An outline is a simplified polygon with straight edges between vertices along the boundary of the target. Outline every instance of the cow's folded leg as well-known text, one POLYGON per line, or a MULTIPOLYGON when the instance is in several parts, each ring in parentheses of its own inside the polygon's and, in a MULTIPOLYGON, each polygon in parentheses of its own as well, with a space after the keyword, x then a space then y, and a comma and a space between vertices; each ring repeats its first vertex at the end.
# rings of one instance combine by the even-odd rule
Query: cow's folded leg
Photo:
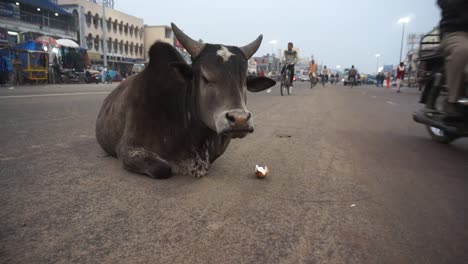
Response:
POLYGON ((170 165, 167 161, 163 159, 157 154, 153 152, 148 151, 143 148, 120 147, 119 152, 119 157, 122 161, 124 168, 131 171, 143 174, 145 174, 154 178, 163 179, 168 178, 172 175, 172 170, 170 165))

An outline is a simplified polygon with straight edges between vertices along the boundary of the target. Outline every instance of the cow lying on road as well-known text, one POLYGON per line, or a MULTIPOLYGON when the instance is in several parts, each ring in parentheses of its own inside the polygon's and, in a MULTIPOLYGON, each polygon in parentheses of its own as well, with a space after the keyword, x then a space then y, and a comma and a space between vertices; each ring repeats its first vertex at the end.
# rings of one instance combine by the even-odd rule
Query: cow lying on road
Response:
POLYGON ((246 92, 260 92, 275 85, 275 81, 265 77, 247 78, 247 62, 259 48, 262 40, 262 35, 253 42, 243 47, 198 43, 185 34, 172 23, 174 34, 192 57, 192 65, 187 64, 175 48, 167 44, 160 42, 153 44, 149 52, 149 64, 142 72, 129 78, 120 84, 104 101, 96 122, 96 135, 98 143, 107 153, 120 159, 125 169, 157 178, 166 178, 175 173, 189 174, 200 178, 205 175, 214 161, 224 153, 232 138, 242 138, 254 131, 252 116, 246 107, 246 92))

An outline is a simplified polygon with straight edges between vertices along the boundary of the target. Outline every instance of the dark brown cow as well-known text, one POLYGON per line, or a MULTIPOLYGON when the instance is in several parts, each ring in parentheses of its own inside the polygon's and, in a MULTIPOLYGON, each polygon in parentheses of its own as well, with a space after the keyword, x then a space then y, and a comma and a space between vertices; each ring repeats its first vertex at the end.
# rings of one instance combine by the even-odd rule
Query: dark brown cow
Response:
POLYGON ((275 85, 274 81, 266 77, 247 78, 247 61, 257 50, 261 44, 262 36, 247 46, 241 47, 207 44, 202 44, 193 40, 172 24, 175 35, 191 55, 193 63, 189 66, 174 47, 157 41, 149 51, 150 60, 147 67, 140 73, 129 78, 120 84, 104 101, 96 122, 96 134, 98 142, 107 153, 120 159, 126 169, 158 178, 166 178, 175 173, 190 174, 196 177, 201 177, 207 173, 211 165, 226 149, 232 138, 243 138, 254 130, 252 116, 246 107, 246 91, 259 92, 275 85))

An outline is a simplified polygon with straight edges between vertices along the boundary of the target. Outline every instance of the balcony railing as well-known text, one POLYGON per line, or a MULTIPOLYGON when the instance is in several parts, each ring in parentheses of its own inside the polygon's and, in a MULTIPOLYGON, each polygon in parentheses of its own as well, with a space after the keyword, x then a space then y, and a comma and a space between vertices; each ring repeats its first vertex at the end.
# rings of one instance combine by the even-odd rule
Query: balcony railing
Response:
POLYGON ((20 20, 28 23, 47 27, 64 30, 67 31, 76 31, 75 27, 75 23, 70 22, 63 19, 58 19, 45 16, 41 15, 34 14, 22 11, 20 14, 20 20))

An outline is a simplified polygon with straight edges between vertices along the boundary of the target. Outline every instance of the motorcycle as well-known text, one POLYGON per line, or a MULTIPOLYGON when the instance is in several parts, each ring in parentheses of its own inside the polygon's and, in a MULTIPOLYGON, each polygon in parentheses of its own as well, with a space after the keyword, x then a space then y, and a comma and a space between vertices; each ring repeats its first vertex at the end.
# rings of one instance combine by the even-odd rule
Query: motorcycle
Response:
MULTIPOLYGON (((448 88, 446 83, 445 70, 445 59, 439 47, 440 41, 425 41, 428 39, 440 38, 438 34, 428 34, 421 39, 418 63, 418 76, 417 80, 421 88, 422 92, 419 103, 425 104, 425 108, 418 111, 413 114, 413 118, 415 122, 425 125, 429 134, 434 141, 441 143, 448 144, 457 139, 463 137, 468 137, 468 100, 464 99, 458 101, 459 111, 460 117, 456 117, 448 116, 445 110, 448 103, 448 88), (430 48, 424 48, 425 45, 430 45, 430 48)), ((468 65, 465 69, 465 93, 468 94, 468 65)))
POLYGON ((63 69, 60 74, 60 81, 63 83, 78 83, 82 82, 82 79, 78 73, 73 69, 63 69))
POLYGON ((85 77, 85 82, 88 83, 95 83, 97 84, 101 82, 101 75, 98 71, 94 71, 86 70, 85 77))

